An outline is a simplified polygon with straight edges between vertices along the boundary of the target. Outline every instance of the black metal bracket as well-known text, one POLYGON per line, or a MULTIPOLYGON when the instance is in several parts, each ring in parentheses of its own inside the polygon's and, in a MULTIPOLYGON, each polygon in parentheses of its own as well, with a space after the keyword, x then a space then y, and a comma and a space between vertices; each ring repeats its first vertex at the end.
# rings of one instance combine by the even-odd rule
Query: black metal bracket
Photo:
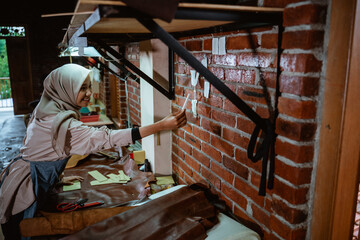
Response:
MULTIPOLYGON (((126 72, 130 72, 128 70, 123 67, 125 66, 137 75, 142 78, 150 84, 161 93, 167 97, 168 99, 173 100, 175 97, 173 72, 173 68, 172 66, 169 70, 169 89, 168 91, 142 71, 125 58, 122 54, 112 48, 107 44, 101 40, 96 38, 91 40, 97 45, 97 49, 102 56, 107 58, 108 59, 112 59, 116 61, 112 62, 115 66, 121 66, 120 70, 125 69, 126 72), (109 53, 110 53, 110 55, 101 50, 101 48, 102 48, 109 53), (115 60, 117 60, 122 64, 120 64, 115 60)), ((169 52, 169 57, 174 55, 171 51, 171 55, 169 52)), ((173 62, 173 56, 169 61, 173 62)))

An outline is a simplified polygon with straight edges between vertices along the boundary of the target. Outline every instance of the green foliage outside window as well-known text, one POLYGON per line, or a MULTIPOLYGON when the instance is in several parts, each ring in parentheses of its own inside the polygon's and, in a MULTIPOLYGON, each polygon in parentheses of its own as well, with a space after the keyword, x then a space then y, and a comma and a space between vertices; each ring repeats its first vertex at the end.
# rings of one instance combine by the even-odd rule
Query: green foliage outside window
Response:
POLYGON ((8 62, 6 46, 6 40, 4 39, 0 39, 0 77, 9 77, 9 71, 8 62))

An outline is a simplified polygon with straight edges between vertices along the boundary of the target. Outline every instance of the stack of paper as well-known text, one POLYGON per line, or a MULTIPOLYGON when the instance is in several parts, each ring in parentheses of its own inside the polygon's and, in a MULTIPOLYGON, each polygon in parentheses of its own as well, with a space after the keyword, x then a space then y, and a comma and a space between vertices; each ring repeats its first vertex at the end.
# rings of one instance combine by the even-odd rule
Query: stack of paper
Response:
POLYGON ((91 185, 98 185, 116 183, 120 183, 124 184, 131 180, 131 178, 124 173, 123 170, 119 170, 119 174, 116 174, 112 173, 107 175, 107 177, 100 173, 99 171, 95 170, 93 171, 88 172, 91 176, 95 178, 96 180, 90 182, 91 185))

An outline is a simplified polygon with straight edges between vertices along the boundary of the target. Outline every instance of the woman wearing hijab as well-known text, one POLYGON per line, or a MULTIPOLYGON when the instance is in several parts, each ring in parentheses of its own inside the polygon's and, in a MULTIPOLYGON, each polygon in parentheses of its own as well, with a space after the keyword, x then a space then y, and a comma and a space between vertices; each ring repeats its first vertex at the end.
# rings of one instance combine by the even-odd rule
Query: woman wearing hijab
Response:
MULTIPOLYGON (((178 129, 186 124, 186 116, 184 110, 175 114, 171 114, 160 121, 150 125, 137 128, 117 130, 112 130, 105 127, 97 128, 85 126, 80 120, 79 108, 89 105, 91 93, 91 71, 77 64, 67 64, 52 71, 44 81, 44 90, 39 103, 35 109, 29 122, 23 145, 20 150, 20 155, 12 161, 10 165, 4 170, 0 177, 0 221, 5 239, 20 239, 19 222, 25 218, 32 218, 35 213, 38 201, 57 181, 71 155, 83 155, 118 146, 126 146, 142 138, 160 131, 178 129)), ((74 176, 63 181, 83 180, 79 177, 74 176)))

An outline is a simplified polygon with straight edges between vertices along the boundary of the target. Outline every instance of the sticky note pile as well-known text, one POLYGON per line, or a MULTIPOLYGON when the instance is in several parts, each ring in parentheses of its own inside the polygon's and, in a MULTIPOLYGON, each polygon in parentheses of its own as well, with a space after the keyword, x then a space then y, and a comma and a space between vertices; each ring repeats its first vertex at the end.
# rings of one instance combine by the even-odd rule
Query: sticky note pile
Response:
POLYGON ((66 191, 71 191, 81 189, 81 185, 80 181, 74 181, 72 185, 65 185, 64 184, 63 189, 64 193, 66 191))
POLYGON ((93 171, 88 172, 92 177, 96 179, 96 180, 90 182, 91 185, 98 185, 116 183, 120 183, 124 184, 131 180, 131 178, 124 173, 123 170, 118 170, 119 174, 116 174, 112 173, 107 175, 107 177, 100 173, 99 171, 95 170, 93 171))

